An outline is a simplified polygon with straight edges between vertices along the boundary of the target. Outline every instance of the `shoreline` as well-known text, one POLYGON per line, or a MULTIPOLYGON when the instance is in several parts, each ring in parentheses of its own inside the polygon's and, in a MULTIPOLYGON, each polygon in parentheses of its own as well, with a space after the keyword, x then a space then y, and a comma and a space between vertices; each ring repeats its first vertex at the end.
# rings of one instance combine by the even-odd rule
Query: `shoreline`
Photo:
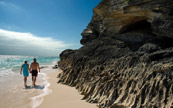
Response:
POLYGON ((0 103, 2 108, 34 108, 39 105, 41 104, 41 100, 43 96, 47 95, 49 93, 49 89, 48 88, 49 84, 47 80, 47 72, 56 72, 50 67, 52 67, 51 65, 49 66, 46 67, 48 68, 41 69, 41 73, 39 73, 37 78, 36 87, 33 88, 32 85, 32 80, 31 75, 30 73, 27 79, 27 83, 28 87, 26 88, 24 87, 23 80, 23 75, 22 75, 18 73, 14 73, 13 75, 9 76, 5 76, 6 78, 4 81, 3 85, 1 80, 1 84, 2 88, 0 90, 0 96, 4 98, 2 98, 0 99, 0 103), (8 103, 10 104, 5 104, 8 103))
POLYGON ((21 64, 23 64, 23 60, 27 60, 29 64, 32 62, 34 57, 32 56, 14 56, 4 55, 0 55, 0 59, 1 63, 0 68, 0 86, 1 84, 0 93, 0 97, 2 97, 0 100, 0 104, 2 108, 33 108, 37 106, 42 102, 43 96, 47 95, 50 92, 48 88, 49 84, 47 80, 48 80, 47 75, 48 74, 53 72, 57 72, 57 70, 51 68, 57 64, 58 57, 37 57, 39 64, 40 62, 41 71, 38 75, 36 83, 36 87, 32 87, 32 76, 29 72, 29 76, 27 78, 27 88, 25 88, 23 78, 24 80, 23 74, 20 74, 21 64))
POLYGON ((96 104, 87 103, 85 100, 80 100, 84 97, 83 96, 79 94, 79 93, 74 87, 70 87, 65 85, 59 84, 57 82, 58 80, 57 75, 62 71, 59 69, 58 68, 57 72, 55 72, 47 74, 47 79, 49 84, 50 82, 50 86, 47 88, 51 90, 51 93, 47 94, 42 97, 43 99, 42 103, 37 107, 35 108, 47 108, 51 106, 53 108, 70 108, 68 107, 73 108, 97 108, 96 104))
POLYGON ((32 108, 36 108, 37 107, 42 103, 43 99, 43 97, 51 93, 52 91, 48 88, 50 85, 50 83, 48 81, 48 77, 46 73, 42 73, 44 74, 43 78, 44 76, 43 81, 44 79, 43 86, 44 84, 43 88, 42 86, 43 90, 42 92, 44 92, 31 98, 32 102, 31 100, 31 104, 32 108))

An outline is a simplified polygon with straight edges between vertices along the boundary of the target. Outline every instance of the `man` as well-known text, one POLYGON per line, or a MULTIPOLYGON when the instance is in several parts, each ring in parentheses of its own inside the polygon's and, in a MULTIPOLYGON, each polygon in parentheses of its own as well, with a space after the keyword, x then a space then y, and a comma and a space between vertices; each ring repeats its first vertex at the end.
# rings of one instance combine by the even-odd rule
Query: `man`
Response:
POLYGON ((40 73, 40 70, 39 63, 36 62, 36 58, 34 58, 34 62, 32 64, 31 62, 30 69, 30 70, 32 74, 32 84, 35 88, 36 78, 38 74, 38 69, 40 73))
POLYGON ((21 67, 20 75, 21 73, 22 75, 22 69, 23 71, 24 81, 24 85, 26 89, 27 87, 27 83, 26 85, 27 81, 27 77, 29 76, 29 70, 30 72, 29 65, 28 63, 27 65, 27 61, 24 61, 24 63, 21 67))

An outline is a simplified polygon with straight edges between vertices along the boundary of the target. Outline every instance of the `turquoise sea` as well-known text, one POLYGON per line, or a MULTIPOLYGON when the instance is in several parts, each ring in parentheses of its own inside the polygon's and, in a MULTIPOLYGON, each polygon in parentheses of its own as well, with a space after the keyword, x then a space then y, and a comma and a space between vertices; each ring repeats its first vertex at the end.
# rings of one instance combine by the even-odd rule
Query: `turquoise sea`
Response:
POLYGON ((29 62, 27 63, 30 64, 33 62, 33 58, 37 58, 37 62, 41 65, 40 66, 52 65, 56 64, 59 59, 59 57, 49 57, 33 56, 20 56, 4 55, 0 55, 0 77, 4 75, 6 75, 16 73, 20 71, 20 68, 22 64, 23 64, 25 60, 29 62))

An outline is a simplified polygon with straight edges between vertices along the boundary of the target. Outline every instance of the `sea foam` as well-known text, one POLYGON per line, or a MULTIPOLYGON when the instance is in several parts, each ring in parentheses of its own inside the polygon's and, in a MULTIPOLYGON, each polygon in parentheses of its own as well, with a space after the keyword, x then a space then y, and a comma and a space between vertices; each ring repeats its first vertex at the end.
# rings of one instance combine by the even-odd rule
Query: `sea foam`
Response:
MULTIPOLYGON (((44 83, 43 84, 44 86, 41 94, 33 97, 31 98, 32 100, 31 104, 32 108, 35 108, 39 106, 43 101, 43 97, 51 93, 53 91, 47 87, 51 86, 50 85, 50 83, 48 81, 49 78, 46 73, 41 73, 39 74, 43 76, 44 83)), ((51 71, 52 69, 51 70, 49 66, 49 70, 48 68, 46 68, 42 71, 51 71)))

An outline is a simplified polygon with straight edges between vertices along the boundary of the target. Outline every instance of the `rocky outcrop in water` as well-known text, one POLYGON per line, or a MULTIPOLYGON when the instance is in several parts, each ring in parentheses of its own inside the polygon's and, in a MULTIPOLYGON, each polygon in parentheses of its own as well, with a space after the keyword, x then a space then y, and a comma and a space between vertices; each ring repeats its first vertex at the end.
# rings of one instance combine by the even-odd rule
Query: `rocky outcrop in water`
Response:
POLYGON ((100 4, 94 9, 94 14, 92 20, 82 34, 81 44, 84 46, 77 50, 70 50, 70 49, 63 51, 60 55, 61 60, 58 66, 64 71, 59 76, 59 82, 71 86, 76 87, 83 96, 84 94, 84 99, 91 103, 97 103, 100 108, 117 108, 120 106, 134 108, 173 108, 173 12, 173 1, 169 0, 102 0, 100 4))

